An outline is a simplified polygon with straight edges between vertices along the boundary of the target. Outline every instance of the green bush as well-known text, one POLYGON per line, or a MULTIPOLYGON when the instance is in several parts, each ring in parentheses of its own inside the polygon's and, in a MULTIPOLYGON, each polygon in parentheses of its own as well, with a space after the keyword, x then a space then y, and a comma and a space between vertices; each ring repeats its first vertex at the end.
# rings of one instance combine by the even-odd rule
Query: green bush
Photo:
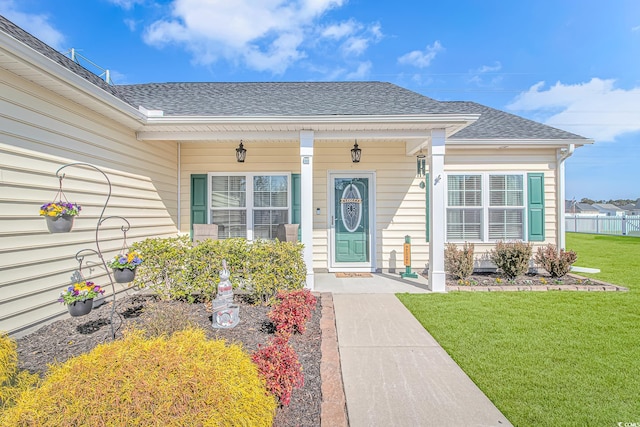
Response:
POLYGON ((234 239, 216 240, 204 240, 193 246, 186 262, 186 279, 191 282, 193 287, 208 296, 215 296, 217 292, 217 285, 219 282, 219 275, 222 268, 222 259, 226 260, 228 269, 231 273, 230 280, 234 288, 238 288, 243 283, 246 274, 247 256, 250 249, 247 239, 235 238, 234 239))
POLYGON ((293 290, 302 288, 306 277, 306 269, 302 254, 303 247, 300 243, 259 240, 249 244, 245 239, 205 240, 193 246, 186 235, 178 238, 160 239, 150 239, 132 244, 132 249, 139 251, 146 261, 139 266, 134 285, 153 289, 163 300, 185 300, 192 302, 197 299, 209 300, 215 297, 223 258, 227 261, 233 287, 245 290, 254 302, 267 302, 276 295, 279 290, 293 290))
POLYGON ((11 407, 21 393, 33 387, 38 381, 39 377, 26 371, 19 371, 18 366, 18 356, 16 350, 16 343, 4 333, 0 333, 0 409, 5 409, 11 407))
POLYGON ((491 260, 507 279, 511 280, 526 273, 529 267, 529 262, 532 255, 532 244, 520 241, 506 242, 498 241, 495 249, 490 251, 489 255, 491 260))
POLYGON ((465 280, 473 273, 474 267, 474 244, 465 242, 462 249, 459 249, 457 245, 452 243, 448 243, 445 248, 445 268, 446 272, 455 278, 465 280))
POLYGON ((251 243, 247 261, 248 276, 243 288, 249 292, 250 298, 255 302, 268 303, 280 290, 295 290, 303 288, 306 277, 306 268, 302 254, 303 247, 300 243, 259 240, 251 243))
POLYGON ((577 254, 573 251, 566 251, 563 249, 558 250, 556 246, 552 244, 550 244, 545 247, 538 248, 535 259, 536 263, 543 268, 554 278, 565 276, 570 270, 572 265, 577 259, 577 254))
POLYGON ((186 298, 192 295, 194 290, 188 286, 185 276, 185 266, 192 244, 187 235, 174 238, 154 238, 135 243, 130 247, 141 254, 144 261, 136 270, 136 276, 133 284, 141 288, 148 287, 154 291, 160 298, 165 300, 186 298))
POLYGON ((259 376, 258 369, 239 345, 227 345, 222 341, 207 340, 203 330, 189 329, 168 337, 145 339, 141 333, 128 333, 123 340, 100 345, 90 352, 53 367, 39 387, 23 393, 14 407, 7 409, 0 419, 0 425, 21 426, 147 426, 151 425, 176 426, 272 426, 277 402, 267 391, 265 381, 259 376))

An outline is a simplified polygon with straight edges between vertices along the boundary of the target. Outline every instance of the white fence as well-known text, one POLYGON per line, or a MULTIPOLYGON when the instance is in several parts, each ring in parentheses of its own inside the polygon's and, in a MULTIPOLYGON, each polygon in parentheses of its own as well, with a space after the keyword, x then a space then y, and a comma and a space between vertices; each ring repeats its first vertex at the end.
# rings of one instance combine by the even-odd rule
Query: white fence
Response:
POLYGON ((620 235, 640 236, 640 216, 603 216, 573 215, 567 214, 565 216, 566 232, 575 232, 595 234, 620 235))

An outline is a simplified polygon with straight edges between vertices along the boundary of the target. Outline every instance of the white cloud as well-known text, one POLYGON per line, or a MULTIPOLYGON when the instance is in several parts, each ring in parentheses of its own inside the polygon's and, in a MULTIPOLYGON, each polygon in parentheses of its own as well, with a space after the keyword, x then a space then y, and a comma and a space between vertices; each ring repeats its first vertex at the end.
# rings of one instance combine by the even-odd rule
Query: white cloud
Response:
POLYGON ((369 74, 372 67, 372 63, 370 61, 366 61, 359 64, 356 70, 349 73, 345 76, 347 80, 355 80, 362 79, 366 78, 369 74))
POLYGON ((143 4, 146 0, 108 0, 109 2, 122 8, 126 10, 128 10, 132 9, 135 5, 139 4, 143 4))
POLYGON ((640 25, 636 26, 635 26, 631 28, 632 33, 633 32, 637 32, 640 31, 640 25))
POLYGON ((470 76, 467 80, 468 83, 474 84, 480 87, 494 87, 498 85, 503 80, 502 76, 494 74, 502 69, 502 65, 500 61, 496 61, 493 65, 484 65, 474 70, 469 71, 470 76))
POLYGON ((404 55, 398 58, 398 62, 402 64, 411 65, 420 68, 425 68, 429 66, 431 62, 436 56, 440 52, 444 50, 444 48, 439 41, 435 41, 431 46, 427 45, 424 51, 415 50, 404 55))
POLYGON ((137 26, 138 23, 135 20, 131 19, 124 19, 124 23, 128 28, 132 32, 136 30, 137 26))
POLYGON ((601 141, 614 141, 617 137, 627 133, 640 131, 640 87, 625 89, 614 88, 615 80, 607 79, 592 78, 589 82, 571 85, 563 84, 559 82, 545 90, 545 82, 537 83, 516 97, 512 103, 507 106, 508 109, 519 111, 530 111, 547 116, 545 123, 583 136, 601 141))
POLYGON ((496 61, 494 65, 490 66, 488 65, 484 65, 480 67, 477 71, 479 73, 485 73, 496 72, 502 69, 502 64, 498 61, 496 61))
MULTIPOLYGON (((319 19, 327 12, 342 5, 345 0, 174 0, 171 5, 171 17, 154 22, 145 30, 144 39, 146 43, 159 47, 172 43, 183 45, 193 54, 195 63, 210 64, 221 58, 236 62, 241 60, 253 69, 282 73, 297 60, 305 57, 304 44, 315 40, 318 34, 324 39, 338 40, 353 34, 363 26, 354 21, 348 21, 324 28, 320 28, 319 19)), ((352 43, 353 52, 361 51, 363 44, 352 43)))
POLYGON ((66 49, 64 45, 65 41, 65 36, 52 25, 49 22, 49 16, 42 14, 30 14, 22 12, 17 9, 15 1, 11 0, 0 0, 0 13, 8 19, 17 25, 35 36, 55 49, 59 51, 66 49))
POLYGON ((336 24, 333 24, 326 27, 321 31, 321 35, 326 38, 329 38, 339 40, 354 33, 361 28, 361 25, 352 20, 347 21, 336 24))

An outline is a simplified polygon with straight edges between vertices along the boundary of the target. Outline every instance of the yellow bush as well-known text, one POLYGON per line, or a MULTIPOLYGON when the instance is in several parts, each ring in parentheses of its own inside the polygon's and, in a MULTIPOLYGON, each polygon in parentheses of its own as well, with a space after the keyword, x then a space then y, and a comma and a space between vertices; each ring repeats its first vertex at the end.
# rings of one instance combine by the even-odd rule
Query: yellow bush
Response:
POLYGON ((41 385, 32 391, 23 393, 14 407, 7 410, 1 419, 0 425, 25 426, 181 426, 272 426, 277 401, 267 394, 264 381, 259 378, 257 369, 240 346, 206 339, 203 330, 187 329, 171 336, 145 339, 141 332, 129 332, 123 340, 101 345, 89 353, 79 356, 52 368, 41 385))
POLYGON ((38 376, 25 371, 19 371, 17 366, 18 358, 16 350, 16 343, 5 334, 0 332, 0 409, 7 408, 13 404, 20 393, 35 385, 38 380, 38 376))

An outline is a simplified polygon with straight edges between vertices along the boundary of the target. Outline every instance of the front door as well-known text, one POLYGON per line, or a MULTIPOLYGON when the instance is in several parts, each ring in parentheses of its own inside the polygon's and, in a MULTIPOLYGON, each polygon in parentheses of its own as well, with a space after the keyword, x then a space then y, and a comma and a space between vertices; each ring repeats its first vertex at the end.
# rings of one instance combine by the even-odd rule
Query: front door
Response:
POLYGON ((330 174, 331 196, 331 237, 332 261, 331 266, 333 270, 356 271, 371 271, 373 266, 372 259, 372 236, 371 231, 373 222, 371 205, 372 195, 373 174, 368 173, 348 174, 330 174))

